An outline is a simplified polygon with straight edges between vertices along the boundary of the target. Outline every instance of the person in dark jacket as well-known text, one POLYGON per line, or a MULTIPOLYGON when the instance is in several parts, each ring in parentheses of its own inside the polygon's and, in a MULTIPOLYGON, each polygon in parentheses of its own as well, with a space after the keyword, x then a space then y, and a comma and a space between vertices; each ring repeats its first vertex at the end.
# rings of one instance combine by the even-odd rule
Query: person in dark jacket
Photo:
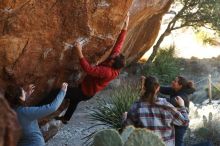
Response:
MULTIPOLYGON (((179 107, 177 103, 176 102, 175 98, 178 96, 180 96, 184 101, 185 105, 189 110, 189 95, 193 93, 195 91, 194 84, 193 82, 186 79, 186 78, 182 76, 178 76, 172 81, 171 86, 172 87, 165 87, 161 86, 160 91, 160 93, 171 96, 167 99, 172 105, 173 105, 178 108, 179 107)), ((175 145, 178 146, 184 146, 183 139, 185 133, 187 128, 187 126, 175 126, 175 145)))
POLYGON ((61 104, 65 96, 68 84, 67 83, 63 83, 61 88, 55 99, 49 104, 42 106, 33 106, 29 107, 24 104, 28 96, 30 96, 34 90, 34 86, 32 85, 29 86, 29 90, 26 92, 19 86, 15 84, 13 85, 9 85, 6 90, 5 93, 5 97, 11 107, 12 108, 16 111, 19 122, 22 128, 22 136, 19 141, 17 146, 45 146, 45 142, 42 134, 39 127, 38 123, 38 119, 42 118, 51 114, 57 110, 61 104))
POLYGON ((147 77, 142 76, 142 94, 140 98, 140 99, 133 103, 129 110, 127 114, 127 119, 126 116, 126 112, 124 115, 126 120, 125 121, 125 125, 132 125, 139 128, 146 128, 152 131, 156 134, 165 142, 166 146, 175 146, 175 132, 174 127, 175 125, 182 126, 188 126, 189 120, 187 110, 185 106, 184 102, 182 98, 178 96, 175 98, 176 102, 181 108, 176 109, 173 105, 166 101, 166 99, 158 97, 157 94, 159 92, 160 86, 158 81, 156 77, 151 76, 147 76, 147 77))
POLYGON ((84 72, 87 74, 83 80, 81 84, 80 84, 76 87, 69 87, 67 93, 66 98, 70 99, 70 103, 64 115, 64 116, 54 118, 57 120, 61 120, 65 125, 70 120, 77 106, 81 101, 85 101, 90 99, 97 93, 102 90, 114 79, 118 76, 122 68, 124 67, 125 63, 125 57, 121 54, 120 53, 122 47, 125 39, 128 26, 129 18, 129 14, 128 14, 125 22, 120 34, 112 51, 109 57, 103 62, 102 63, 95 66, 92 66, 87 60, 84 56, 82 52, 82 47, 79 42, 78 44, 76 41, 76 51, 79 58, 80 64, 84 72))

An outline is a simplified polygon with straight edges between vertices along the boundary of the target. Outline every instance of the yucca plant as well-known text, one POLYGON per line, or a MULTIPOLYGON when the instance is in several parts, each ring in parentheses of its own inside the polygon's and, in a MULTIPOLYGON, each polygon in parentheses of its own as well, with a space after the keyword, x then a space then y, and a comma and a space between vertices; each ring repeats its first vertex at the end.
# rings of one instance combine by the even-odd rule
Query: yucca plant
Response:
MULTIPOLYGON (((97 102, 97 104, 96 109, 92 110, 91 114, 89 115, 89 119, 96 123, 92 126, 88 128, 90 129, 99 126, 105 126, 106 130, 108 128, 117 129, 115 130, 119 131, 121 130, 123 126, 122 119, 123 113, 128 111, 132 104, 133 103, 138 99, 139 95, 139 90, 136 83, 131 84, 126 82, 127 85, 120 87, 119 88, 114 90, 112 94, 110 95, 110 99, 102 99, 97 102)), ((92 144, 92 140, 94 136, 94 134, 100 130, 100 129, 101 128, 97 129, 92 133, 83 138, 85 140, 84 145, 88 145, 90 146, 92 144)))
POLYGON ((122 117, 123 113, 128 111, 131 105, 139 96, 139 89, 138 91, 137 87, 131 87, 131 85, 126 85, 128 86, 119 87, 121 88, 115 90, 110 96, 111 96, 111 98, 107 100, 103 100, 105 99, 98 101, 98 103, 97 108, 93 110, 93 111, 90 115, 90 120, 94 121, 98 121, 99 123, 94 126, 104 125, 110 128, 116 129, 120 130, 122 127, 122 117))

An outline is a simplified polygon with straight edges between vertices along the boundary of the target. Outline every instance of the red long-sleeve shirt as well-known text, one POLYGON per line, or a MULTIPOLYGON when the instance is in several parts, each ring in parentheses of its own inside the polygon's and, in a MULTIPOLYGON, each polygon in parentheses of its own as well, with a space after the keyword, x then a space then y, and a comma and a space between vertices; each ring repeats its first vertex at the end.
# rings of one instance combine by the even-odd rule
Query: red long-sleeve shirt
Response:
MULTIPOLYGON (((111 80, 115 79, 119 74, 120 70, 118 69, 113 69, 112 67, 106 66, 103 64, 107 64, 109 60, 108 59, 103 63, 99 65, 94 66, 90 65, 86 58, 82 58, 81 57, 80 62, 82 68, 87 74, 81 84, 81 88, 84 95, 89 96, 93 96, 107 86, 111 80)), ((114 55, 119 54, 123 45, 125 38, 126 34, 126 30, 122 30, 112 51, 110 55, 110 57, 114 55)))

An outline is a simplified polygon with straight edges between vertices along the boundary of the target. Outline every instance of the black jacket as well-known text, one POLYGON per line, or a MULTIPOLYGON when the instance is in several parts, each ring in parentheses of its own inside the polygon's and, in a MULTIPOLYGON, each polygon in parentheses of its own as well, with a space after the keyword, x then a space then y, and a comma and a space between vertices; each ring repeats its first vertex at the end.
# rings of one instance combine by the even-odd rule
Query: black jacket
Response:
POLYGON ((169 97, 168 102, 169 102, 176 107, 178 107, 178 106, 175 100, 176 97, 179 96, 184 100, 185 104, 186 107, 189 108, 189 95, 193 93, 194 91, 194 89, 181 89, 181 90, 176 92, 175 90, 170 87, 160 87, 160 93, 167 95, 170 95, 170 99, 169 97))

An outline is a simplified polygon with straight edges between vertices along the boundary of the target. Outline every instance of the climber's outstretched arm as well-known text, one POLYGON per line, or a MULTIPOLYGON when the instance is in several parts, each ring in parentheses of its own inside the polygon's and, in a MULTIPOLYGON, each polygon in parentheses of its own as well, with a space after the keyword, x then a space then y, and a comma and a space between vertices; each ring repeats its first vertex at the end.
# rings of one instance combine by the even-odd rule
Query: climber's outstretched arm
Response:
POLYGON ((118 55, 120 52, 122 47, 125 40, 127 30, 129 21, 129 12, 126 17, 126 19, 124 23, 123 27, 119 36, 118 37, 114 47, 110 55, 110 57, 112 57, 118 55))

